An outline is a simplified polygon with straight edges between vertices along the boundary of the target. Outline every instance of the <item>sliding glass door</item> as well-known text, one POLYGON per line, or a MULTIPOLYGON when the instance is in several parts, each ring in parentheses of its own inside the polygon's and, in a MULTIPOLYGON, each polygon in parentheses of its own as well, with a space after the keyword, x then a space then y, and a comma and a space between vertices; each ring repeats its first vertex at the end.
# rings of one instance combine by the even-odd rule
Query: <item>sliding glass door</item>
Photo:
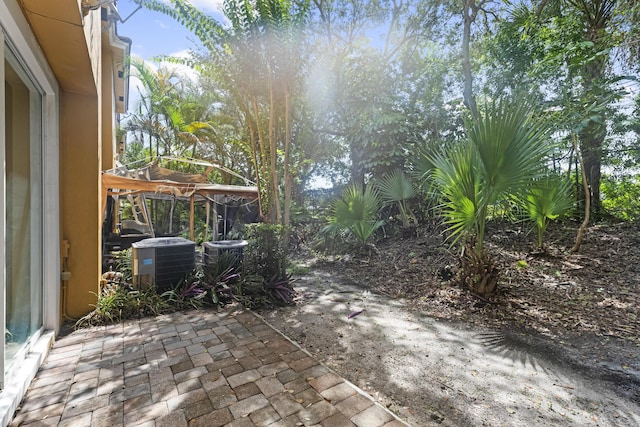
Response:
POLYGON ((42 148, 43 96, 27 69, 8 45, 4 43, 4 101, 4 117, 0 117, 4 122, 4 138, 0 138, 4 155, 4 229, 0 234, 4 234, 4 320, 5 324, 3 369, 5 382, 12 375, 12 366, 16 366, 27 354, 30 346, 38 337, 42 330, 43 320, 43 210, 42 148))

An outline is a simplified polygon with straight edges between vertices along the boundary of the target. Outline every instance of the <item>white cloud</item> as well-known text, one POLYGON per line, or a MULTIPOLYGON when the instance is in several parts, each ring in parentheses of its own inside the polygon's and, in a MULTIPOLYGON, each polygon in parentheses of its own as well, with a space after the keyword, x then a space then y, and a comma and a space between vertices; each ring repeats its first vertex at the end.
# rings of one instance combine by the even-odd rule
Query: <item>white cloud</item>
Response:
MULTIPOLYGON (((224 0, 188 0, 193 6, 202 11, 206 13, 216 12, 217 13, 221 13, 222 8, 224 0)), ((170 0, 161 0, 165 3, 170 4, 170 0)))
POLYGON ((193 6, 206 13, 211 12, 221 13, 223 2, 223 0, 190 0, 190 2, 193 6))
POLYGON ((185 49, 171 53, 170 56, 172 56, 182 58, 191 58, 190 51, 191 50, 185 49))
POLYGON ((170 27, 162 21, 160 20, 155 20, 155 22, 160 28, 165 29, 170 29, 170 27))
MULTIPOLYGON (((164 67, 175 70, 178 73, 185 76, 194 81, 197 79, 197 74, 195 70, 188 66, 166 62, 161 63, 164 67)), ((190 49, 185 49, 169 54, 168 56, 187 59, 191 57, 190 49)))

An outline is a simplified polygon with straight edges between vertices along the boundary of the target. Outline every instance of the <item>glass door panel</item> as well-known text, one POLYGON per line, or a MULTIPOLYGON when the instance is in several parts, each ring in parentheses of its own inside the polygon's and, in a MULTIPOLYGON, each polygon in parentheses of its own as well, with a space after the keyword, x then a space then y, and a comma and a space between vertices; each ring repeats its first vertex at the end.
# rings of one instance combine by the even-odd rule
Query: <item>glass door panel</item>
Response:
POLYGON ((5 311, 6 315, 5 336, 5 374, 10 374, 11 366, 25 356, 33 339, 41 331, 43 310, 42 291, 42 214, 42 96, 18 60, 5 45, 4 67, 5 111, 5 194, 6 217, 5 240, 5 311))

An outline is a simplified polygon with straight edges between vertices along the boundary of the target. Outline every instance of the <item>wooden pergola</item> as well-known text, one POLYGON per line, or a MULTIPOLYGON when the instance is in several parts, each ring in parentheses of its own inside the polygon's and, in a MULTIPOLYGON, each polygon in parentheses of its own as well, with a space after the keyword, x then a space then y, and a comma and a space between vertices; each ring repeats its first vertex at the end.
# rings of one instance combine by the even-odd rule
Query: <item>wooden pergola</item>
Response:
POLYGON ((234 196, 246 199, 256 200, 258 196, 258 186, 250 186, 227 185, 210 183, 203 174, 188 174, 163 168, 155 162, 134 170, 127 170, 123 168, 102 172, 102 213, 106 208, 108 196, 114 196, 133 195, 143 193, 149 195, 167 195, 190 201, 190 239, 194 241, 194 203, 198 196, 210 200, 216 195, 234 196))

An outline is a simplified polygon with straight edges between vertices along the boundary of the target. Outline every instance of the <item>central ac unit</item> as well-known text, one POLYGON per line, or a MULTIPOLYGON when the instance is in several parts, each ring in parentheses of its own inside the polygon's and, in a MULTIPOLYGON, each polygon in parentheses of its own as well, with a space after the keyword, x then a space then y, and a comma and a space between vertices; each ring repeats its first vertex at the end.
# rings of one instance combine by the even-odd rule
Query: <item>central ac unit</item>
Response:
POLYGON ((195 243, 186 239, 178 237, 163 237, 146 239, 132 244, 133 283, 138 289, 147 287, 154 284, 158 292, 162 292, 172 289, 184 279, 195 267, 195 243))
POLYGON ((243 265, 243 248, 248 245, 248 241, 244 240, 220 240, 222 241, 205 242, 201 245, 203 246, 205 263, 207 265, 215 264, 224 252, 236 258, 233 267, 237 270, 243 265))

